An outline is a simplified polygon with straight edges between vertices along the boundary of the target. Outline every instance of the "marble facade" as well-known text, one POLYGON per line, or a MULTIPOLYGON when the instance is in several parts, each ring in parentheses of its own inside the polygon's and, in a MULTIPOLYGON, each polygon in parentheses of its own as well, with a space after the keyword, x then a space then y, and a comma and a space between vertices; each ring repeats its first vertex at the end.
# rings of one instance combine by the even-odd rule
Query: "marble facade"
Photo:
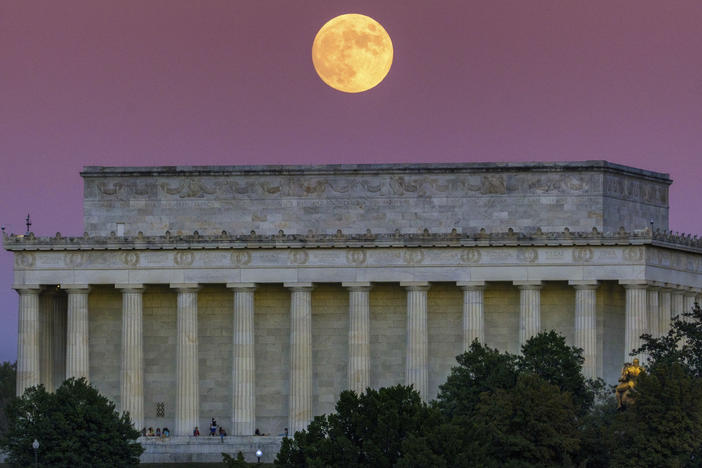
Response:
POLYGON ((668 232, 668 187, 672 181, 665 175, 598 161, 577 163, 131 168, 85 168, 85 236, 79 237, 4 236, 4 247, 15 254, 14 287, 20 296, 17 393, 40 382, 52 389, 68 376, 85 376, 123 410, 128 410, 137 426, 168 426, 177 435, 189 435, 195 425, 205 428, 213 416, 233 435, 248 436, 257 428, 272 434, 303 428, 314 415, 331 412, 341 390, 412 383, 427 401, 435 396, 456 358, 474 339, 511 352, 540 330, 555 329, 584 351, 586 375, 614 382, 642 332, 665 333, 670 318, 690 308, 702 293, 702 240, 668 232))

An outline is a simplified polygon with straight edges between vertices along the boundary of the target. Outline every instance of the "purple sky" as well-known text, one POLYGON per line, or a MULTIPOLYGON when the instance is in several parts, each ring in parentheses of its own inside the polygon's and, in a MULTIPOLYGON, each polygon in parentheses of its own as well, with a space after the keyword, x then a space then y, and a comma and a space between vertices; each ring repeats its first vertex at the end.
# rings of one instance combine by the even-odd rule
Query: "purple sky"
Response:
MULTIPOLYGON (((702 195, 702 3, 698 0, 613 0, 395 1, 150 0, 145 2, 0 0, 0 222, 16 233, 23 232, 25 215, 31 212, 37 235, 82 234, 82 182, 78 174, 83 165, 151 165, 570 160, 601 159, 672 174, 670 221, 672 229, 702 234, 702 219, 697 199, 702 195), (395 58, 390 73, 378 87, 361 94, 342 94, 324 85, 313 70, 310 53, 315 32, 330 18, 348 12, 367 14, 381 23, 393 39, 395 58)), ((0 361, 16 357, 17 296, 11 289, 12 255, 0 252, 0 361)))

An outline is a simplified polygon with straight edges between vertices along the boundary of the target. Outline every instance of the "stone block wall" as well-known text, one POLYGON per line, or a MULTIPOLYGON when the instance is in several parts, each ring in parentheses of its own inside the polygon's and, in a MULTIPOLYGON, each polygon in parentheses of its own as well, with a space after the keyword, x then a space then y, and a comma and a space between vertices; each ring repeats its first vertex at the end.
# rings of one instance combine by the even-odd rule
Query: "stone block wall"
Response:
POLYGON ((646 228, 652 216, 657 228, 666 229, 668 220, 668 185, 672 182, 667 175, 600 161, 550 163, 486 163, 311 166, 241 166, 122 168, 118 167, 87 167, 84 171, 84 229, 91 235, 106 236, 123 228, 124 235, 162 235, 167 229, 173 234, 218 234, 223 230, 240 235, 255 231, 259 234, 270 235, 282 230, 290 234, 305 234, 309 231, 331 235, 340 229, 347 233, 392 233, 397 229, 406 233, 415 233, 427 228, 434 232, 476 232, 484 227, 488 232, 523 231, 562 231, 566 226, 572 231, 615 231, 622 225, 628 230, 646 228))
POLYGON ((89 350, 90 380, 102 394, 115 402, 119 411, 120 399, 121 338, 122 303, 121 292, 112 286, 94 286, 88 298, 89 322, 89 350))

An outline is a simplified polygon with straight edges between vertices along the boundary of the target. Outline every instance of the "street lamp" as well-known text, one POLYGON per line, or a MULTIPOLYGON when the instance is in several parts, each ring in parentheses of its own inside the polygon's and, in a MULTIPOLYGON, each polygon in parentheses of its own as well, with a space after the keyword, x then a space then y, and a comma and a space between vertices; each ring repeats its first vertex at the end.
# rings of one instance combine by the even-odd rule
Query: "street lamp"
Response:
POLYGON ((258 459, 258 462, 260 465, 261 461, 261 457, 263 456, 263 452, 259 449, 256 451, 256 455, 258 459))
POLYGON ((35 467, 38 467, 38 450, 40 445, 38 441, 38 440, 35 439, 32 444, 32 447, 34 451, 34 458, 35 464, 34 462, 35 467))

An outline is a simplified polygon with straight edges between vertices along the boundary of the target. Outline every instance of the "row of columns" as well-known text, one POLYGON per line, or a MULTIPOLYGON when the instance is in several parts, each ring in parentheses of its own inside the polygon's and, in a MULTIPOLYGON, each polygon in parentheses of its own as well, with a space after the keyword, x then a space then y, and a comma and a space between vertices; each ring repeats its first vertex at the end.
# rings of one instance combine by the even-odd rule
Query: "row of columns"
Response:
MULTIPOLYGON (((41 383, 53 390, 64 377, 89 378, 88 295, 90 288, 86 285, 64 285, 67 295, 67 315, 62 314, 61 296, 54 293, 40 295, 41 287, 20 287, 17 389, 18 395, 31 386, 41 383)), ((249 435, 255 431, 254 283, 231 283, 226 286, 233 290, 232 381, 232 434, 249 435)), ((176 435, 188 435, 199 422, 199 395, 197 298, 199 284, 170 284, 177 291, 176 402, 175 431, 176 435)), ((290 358, 289 425, 291 433, 304 428, 312 418, 312 360, 311 283, 285 283, 290 292, 290 358)), ((122 333, 121 340, 120 409, 129 412, 136 428, 143 427, 144 413, 143 315, 143 285, 116 285, 122 292, 122 333)), ((649 333, 655 336, 666 333, 671 318, 691 309, 696 299, 695 292, 653 287, 645 282, 622 282, 626 292, 625 361, 630 350, 641 346, 640 334, 649 333)), ((347 389, 360 393, 370 386, 370 283, 341 283, 349 292, 349 315, 347 389)), ((428 352, 427 295, 430 285, 426 282, 399 283, 407 290, 407 321, 405 383, 414 386, 425 399, 428 394, 429 357, 428 352)), ((596 281, 569 281, 575 290, 574 345, 583 349, 584 362, 583 373, 587 378, 597 376, 596 281)), ((466 350, 474 340, 485 342, 484 294, 485 281, 457 282, 463 291, 463 346, 466 350)), ((541 281, 514 282, 520 291, 519 337, 520 346, 541 330, 540 313, 541 281)))

